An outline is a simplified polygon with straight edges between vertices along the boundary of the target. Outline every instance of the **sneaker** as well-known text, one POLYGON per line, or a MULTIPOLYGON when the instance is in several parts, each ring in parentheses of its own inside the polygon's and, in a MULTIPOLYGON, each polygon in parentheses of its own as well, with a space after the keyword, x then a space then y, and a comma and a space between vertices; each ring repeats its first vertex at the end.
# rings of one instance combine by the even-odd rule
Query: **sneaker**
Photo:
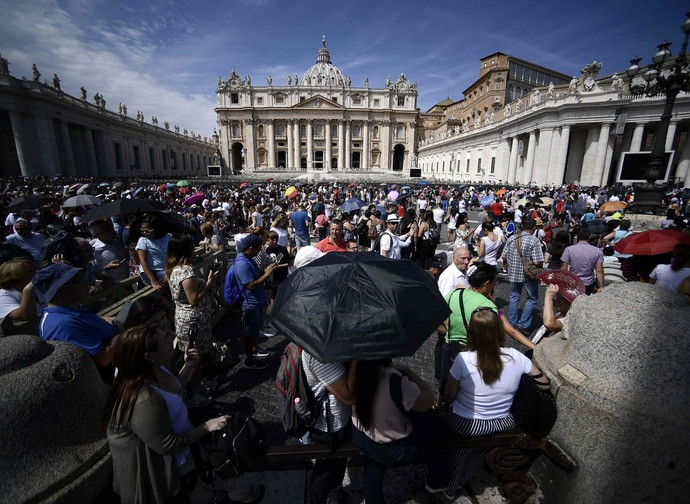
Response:
POLYGON ((268 364, 264 362, 257 360, 256 358, 249 360, 245 358, 245 360, 244 367, 249 369, 260 370, 264 369, 268 367, 268 364))
POLYGON ((531 334, 531 331, 525 328, 520 326, 516 326, 515 328, 526 337, 528 337, 529 338, 531 334))
POLYGON ((262 336, 267 337, 272 337, 276 335, 277 331, 273 328, 269 326, 265 326, 260 332, 262 336))
POLYGON ((441 486, 437 488, 431 487, 426 481, 425 484, 425 488, 429 493, 434 494, 438 493, 445 492, 447 488, 447 484, 446 486, 441 486))
POLYGON ((257 346, 252 355, 256 358, 265 358, 271 355, 271 352, 257 346))
POLYGON ((205 380, 202 380, 199 386, 201 390, 210 391, 216 389, 219 385, 217 381, 204 379, 205 380))
POLYGON ((186 404, 188 408, 200 408, 205 407, 211 404, 213 400, 211 398, 203 396, 199 394, 196 394, 187 400, 186 404))

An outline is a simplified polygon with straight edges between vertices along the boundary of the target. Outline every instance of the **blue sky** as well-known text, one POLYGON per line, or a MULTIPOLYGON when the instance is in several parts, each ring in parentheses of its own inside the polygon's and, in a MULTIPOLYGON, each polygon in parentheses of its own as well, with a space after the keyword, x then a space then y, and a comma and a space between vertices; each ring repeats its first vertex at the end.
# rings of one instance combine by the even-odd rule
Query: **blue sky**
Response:
POLYGON ((629 59, 638 53, 647 63, 664 37, 674 42, 670 49, 676 54, 682 42, 681 26, 689 9, 678 0, 581 1, 505 1, 481 2, 426 0, 345 1, 267 0, 179 0, 0 0, 2 27, 0 31, 0 54, 9 60, 11 74, 31 78, 31 63, 36 62, 44 80, 58 73, 64 91, 77 96, 83 84, 91 98, 96 91, 104 96, 110 110, 116 110, 118 102, 126 103, 130 117, 142 109, 147 120, 153 115, 205 136, 212 133, 215 123, 215 88, 217 76, 227 77, 234 68, 242 76, 251 75, 253 85, 263 85, 270 74, 275 85, 284 83, 288 74, 301 76, 314 62, 324 34, 334 64, 358 86, 368 76, 371 87, 383 87, 386 77, 394 79, 402 72, 419 86, 418 107, 424 111, 447 96, 460 100, 462 91, 478 77, 479 58, 498 50, 575 76, 585 64, 603 60, 602 76, 626 70, 629 59))

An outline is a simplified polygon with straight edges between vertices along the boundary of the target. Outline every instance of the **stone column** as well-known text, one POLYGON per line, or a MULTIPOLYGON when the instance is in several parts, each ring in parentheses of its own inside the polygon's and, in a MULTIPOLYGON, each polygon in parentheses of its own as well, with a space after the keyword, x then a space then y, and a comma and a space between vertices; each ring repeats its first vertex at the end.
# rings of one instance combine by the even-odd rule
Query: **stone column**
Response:
POLYGON ((308 119, 307 122, 307 169, 312 171, 313 167, 313 119, 308 119))
POLYGON ((641 146, 643 138, 645 124, 636 124, 630 146, 629 151, 632 152, 641 152, 641 146))
POLYGON ((532 178, 537 184, 542 185, 547 182, 548 169, 550 162, 550 154, 554 128, 542 128, 539 132, 539 145, 535 157, 534 168, 532 178))
MULTIPOLYGON (((496 163, 494 177, 496 181, 501 180, 505 183, 507 181, 510 156, 510 138, 504 138, 500 142, 496 158, 496 163)), ((451 173, 456 174, 455 170, 451 173)), ((452 159, 456 159, 454 155, 452 159)))
POLYGON ((610 124, 601 124, 597 146, 592 175, 588 185, 601 185, 601 182, 604 176, 605 168, 605 164, 610 128, 610 124))
POLYGON ((604 170, 601 183, 598 185, 603 186, 607 184, 610 174, 612 158, 613 158, 613 153, 616 141, 615 136, 610 135, 607 142, 606 151, 605 161, 604 166, 604 170))
POLYGON ((60 164, 54 128, 51 118, 42 113, 36 114, 36 131, 39 143, 38 153, 42 164, 40 171, 42 174, 57 175, 60 171, 60 164))
POLYGON ((346 121, 345 126, 345 164, 344 168, 348 170, 352 169, 351 168, 351 125, 350 121, 346 121))
POLYGON ((598 148, 598 139, 600 131, 599 131, 594 127, 590 127, 587 131, 587 136, 584 149, 585 149, 583 157, 579 181, 582 186, 594 185, 594 179, 593 174, 596 161, 596 155, 598 148))
POLYGON ((286 122, 287 150, 287 157, 286 162, 287 164, 286 169, 289 170, 295 166, 294 161, 294 144, 293 125, 292 121, 288 120, 286 122))
MULTIPOLYGON (((253 172, 256 168, 256 145, 254 129, 254 119, 245 119, 244 123, 247 130, 247 144, 245 147, 246 151, 245 156, 245 168, 247 172, 253 172)), ((240 167, 236 167, 232 166, 232 161, 229 163, 233 170, 239 170, 240 167)), ((229 158, 232 159, 232 154, 229 158)))
POLYGON ((565 175, 570 135, 570 126, 566 125, 561 128, 559 143, 559 149, 554 168, 554 172, 551 181, 556 184, 562 184, 565 175))
POLYGON ((301 147, 300 128, 300 124, 299 120, 294 120, 293 130, 294 142, 294 168, 299 170, 301 166, 301 147))
POLYGON ((363 153, 362 168, 369 169, 371 165, 370 160, 370 149, 369 126, 370 122, 368 118, 363 121, 363 153))
POLYGON ((76 169, 72 149, 68 125, 66 121, 60 120, 62 150, 64 165, 62 174, 68 176, 76 176, 76 169))
POLYGON ((390 143, 390 139, 391 121, 383 121, 381 131, 382 143, 381 156, 382 154, 381 164, 381 168, 386 171, 390 170, 391 164, 390 160, 391 160, 390 152, 391 150, 390 143))
POLYGON ((516 181, 516 176, 517 164, 519 141, 518 136, 513 136, 510 149, 510 156, 507 175, 507 182, 512 183, 516 181))
POLYGON ((30 152, 31 146, 23 141, 28 139, 24 133, 24 121, 18 111, 9 110, 15 145, 22 176, 31 176, 35 175, 31 165, 32 161, 32 157, 30 152))
POLYGON ((332 145, 331 136, 331 122, 329 118, 325 122, 325 139, 324 137, 325 143, 325 160, 324 166, 330 169, 331 167, 331 162, 332 154, 331 149, 332 145))
POLYGON ((527 154, 523 173, 523 177, 522 184, 529 184, 532 179, 532 173, 534 165, 535 154, 536 144, 536 130, 532 130, 529 134, 529 140, 527 154))
MULTIPOLYGON (((87 160, 90 174, 94 176, 98 175, 98 168, 92 130, 91 128, 87 127, 85 129, 87 160)), ((131 172, 131 168, 128 171, 129 174, 131 172)), ((178 158, 178 162, 180 161, 178 158)))
POLYGON ((345 121, 341 120, 338 126, 339 130, 338 131, 339 136, 338 149, 338 170, 344 170, 345 164, 345 121))
POLYGON ((275 168, 275 145, 274 124, 274 120, 269 118, 268 122, 267 135, 268 165, 269 168, 275 168))
POLYGON ((665 144, 665 151, 670 151, 672 148, 676 130, 677 128, 677 121, 674 121, 669 124, 665 144))

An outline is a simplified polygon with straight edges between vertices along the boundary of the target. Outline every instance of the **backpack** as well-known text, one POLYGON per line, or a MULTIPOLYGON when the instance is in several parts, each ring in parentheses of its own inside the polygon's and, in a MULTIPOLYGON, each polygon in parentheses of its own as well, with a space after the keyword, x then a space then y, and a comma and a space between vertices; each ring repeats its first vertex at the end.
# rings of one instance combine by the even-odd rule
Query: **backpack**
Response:
POLYGON ((81 267, 81 261, 74 237, 71 233, 62 230, 45 240, 41 252, 41 266, 46 267, 52 264, 52 259, 56 254, 61 254, 66 261, 76 267, 81 267))
POLYGON ((238 258, 233 261, 229 267, 225 278, 223 291, 225 300, 229 307, 236 307, 240 305, 242 301, 243 288, 237 280, 235 268, 238 258))
POLYGON ((433 228, 429 226, 428 232, 429 238, 432 241, 436 242, 440 242, 440 232, 437 226, 433 228))
POLYGON ((380 250, 381 240, 383 236, 383 235, 387 234, 391 236, 391 241, 392 239, 392 234, 387 231, 385 231, 379 235, 375 240, 372 249, 372 251, 378 254, 380 254, 380 250))
POLYGON ((242 474, 262 460, 267 452, 266 435, 263 425, 253 418, 243 416, 238 414, 231 417, 224 429, 211 433, 204 437, 204 447, 208 454, 208 462, 215 473, 222 479, 234 478, 242 474))
POLYGON ((318 417, 321 401, 317 400, 307 382, 302 361, 302 349, 296 344, 291 342, 285 348, 281 357, 281 361, 274 384, 278 393, 278 410, 282 417, 282 421, 285 432, 289 436, 300 438, 314 426, 318 417), (301 415, 296 411, 294 402, 297 397, 307 410, 301 415))

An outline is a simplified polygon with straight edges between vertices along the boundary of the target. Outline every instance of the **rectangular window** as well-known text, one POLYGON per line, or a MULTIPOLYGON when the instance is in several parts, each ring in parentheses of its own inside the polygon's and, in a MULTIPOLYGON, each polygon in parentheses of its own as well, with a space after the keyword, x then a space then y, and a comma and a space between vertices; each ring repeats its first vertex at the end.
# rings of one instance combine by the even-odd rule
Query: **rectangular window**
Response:
POLYGON ((275 103, 278 104, 283 104, 285 100, 284 97, 285 96, 276 96, 275 99, 275 103))
POLYGON ((200 170, 201 166, 201 160, 199 155, 197 155, 197 170, 200 170))
POLYGON ((332 101, 335 103, 338 103, 338 97, 332 97, 332 101))
POLYGON ((176 158, 176 151, 171 151, 170 154, 170 160, 171 170, 175 170, 177 169, 176 158))
POLYGON ((442 164, 441 171, 444 172, 445 172, 445 161, 443 161, 442 164))
POLYGON ((402 107, 405 106, 405 97, 403 96, 398 96, 397 101, 398 106, 402 107))
POLYGON ((490 173, 493 174, 495 173, 495 165, 496 159, 497 158, 493 157, 491 159, 491 164, 490 173))
POLYGON ((140 157, 139 146, 133 146, 134 160, 134 169, 136 170, 140 170, 140 157))
POLYGON ((300 102, 304 102, 306 98, 304 96, 300 96, 300 102))
POLYGON ((470 159, 467 159, 466 168, 466 173, 469 173, 470 171, 470 159))
POLYGON ((380 99, 374 99, 373 102, 374 106, 376 107, 380 106, 380 99))
POLYGON ((234 104, 238 104, 239 102, 239 97, 238 93, 232 93, 231 96, 231 103, 234 104))
POLYGON ((186 171, 187 169, 187 160, 186 153, 182 153, 182 158, 183 170, 186 171))
POLYGON ((353 105, 361 105, 362 101, 360 97, 353 97, 353 105))
POLYGON ((482 160, 480 157, 477 162, 477 173, 480 173, 481 171, 482 160))
POLYGON ((163 170, 166 171, 168 170, 168 160, 167 155, 168 157, 168 153, 167 149, 166 149, 162 151, 162 158, 163 166, 163 170))
POLYGON ((153 148, 149 148, 149 155, 150 167, 152 171, 156 171, 155 152, 153 148))
MULTIPOLYGON (((263 97, 257 97, 257 104, 261 105, 262 103, 263 105, 263 97)), ((278 102, 278 100, 276 97, 276 102, 278 102)))

